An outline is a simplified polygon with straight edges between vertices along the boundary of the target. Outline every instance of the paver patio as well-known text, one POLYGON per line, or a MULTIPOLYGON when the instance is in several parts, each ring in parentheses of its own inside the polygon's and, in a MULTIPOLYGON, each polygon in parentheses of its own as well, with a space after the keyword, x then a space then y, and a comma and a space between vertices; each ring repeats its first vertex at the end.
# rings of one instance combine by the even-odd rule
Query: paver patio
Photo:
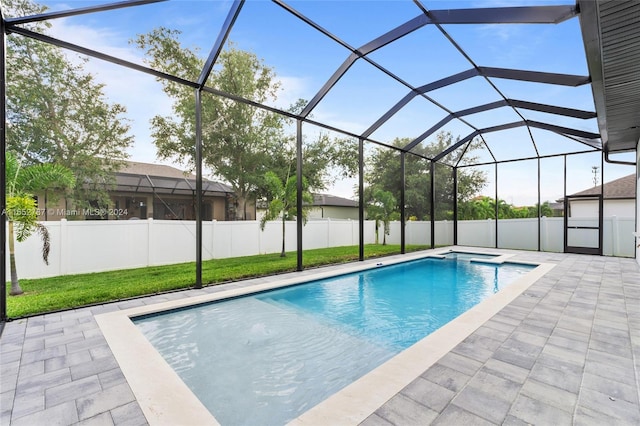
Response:
MULTIPOLYGON (((513 252, 515 260, 556 263, 554 268, 364 421, 363 425, 488 424, 549 424, 560 425, 621 424, 640 425, 640 268, 634 259, 533 252, 513 252)), ((4 425, 89 425, 143 425, 147 422, 94 318, 96 314, 281 279, 281 275, 247 281, 159 295, 17 320, 7 323, 0 339, 0 423, 4 425)), ((312 269, 300 274, 313 274, 312 269)))

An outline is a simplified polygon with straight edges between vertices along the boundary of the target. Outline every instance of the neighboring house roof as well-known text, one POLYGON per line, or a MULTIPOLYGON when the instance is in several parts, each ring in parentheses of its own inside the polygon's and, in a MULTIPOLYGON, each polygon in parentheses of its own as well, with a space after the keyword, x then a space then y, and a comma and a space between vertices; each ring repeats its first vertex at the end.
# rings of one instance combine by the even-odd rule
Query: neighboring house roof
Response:
MULTIPOLYGON (((348 207, 357 208, 359 205, 357 201, 328 194, 312 194, 314 200, 312 206, 315 207, 348 207)), ((264 200, 259 200, 257 206, 258 209, 267 209, 267 202, 264 200)))
MULTIPOLYGON (((116 181, 116 191, 131 192, 172 194, 181 195, 192 195, 196 187, 196 181, 195 176, 173 167, 165 165, 146 163, 127 161, 121 169, 115 173, 116 181)), ((231 187, 219 182, 210 181, 203 178, 202 186, 204 195, 212 196, 216 195, 223 196, 234 193, 231 187)))
MULTIPOLYGON (((632 174, 606 183, 602 184, 603 190, 603 199, 634 199, 636 196, 636 174, 632 174)), ((570 196, 596 195, 600 194, 600 187, 599 185, 583 191, 572 194, 570 196)))
POLYGON ((195 179, 195 175, 167 165, 166 165, 130 161, 125 161, 123 166, 117 172, 120 173, 146 175, 160 177, 169 177, 181 179, 186 178, 195 179))
POLYGON ((564 209, 564 203, 562 202, 551 202, 547 205, 553 210, 559 210, 559 211, 564 209))
POLYGON ((357 208, 359 205, 358 201, 357 201, 328 194, 313 194, 314 200, 313 205, 319 207, 353 207, 357 208))

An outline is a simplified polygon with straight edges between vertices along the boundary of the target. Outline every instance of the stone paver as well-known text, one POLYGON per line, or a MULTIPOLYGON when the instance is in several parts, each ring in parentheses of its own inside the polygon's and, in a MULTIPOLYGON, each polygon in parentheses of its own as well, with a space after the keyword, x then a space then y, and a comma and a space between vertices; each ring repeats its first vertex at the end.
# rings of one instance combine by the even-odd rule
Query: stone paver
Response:
MULTIPOLYGON (((554 268, 381 407, 363 422, 364 426, 415 425, 524 425, 529 424, 584 425, 605 424, 640 425, 640 267, 631 259, 514 251, 515 259, 558 264, 554 268)), ((180 292, 176 292, 12 321, 5 325, 0 340, 0 425, 94 425, 143 426, 147 421, 94 318, 97 314, 282 279, 280 276, 180 292)), ((302 275, 314 273, 303 270, 302 275)))
MULTIPOLYGON (((522 253, 515 258, 555 263, 557 266, 425 372, 421 376, 457 393, 430 424, 485 424, 526 425, 530 424, 583 425, 605 424, 640 425, 640 381, 638 369, 640 354, 640 297, 640 270, 635 260, 562 254, 522 253), (500 343, 492 347, 478 335, 500 343), (452 354, 459 356, 455 363, 449 359, 452 354), (441 364, 449 357, 447 368, 441 364)), ((421 410, 422 406, 441 406, 441 396, 427 393, 415 395, 416 387, 407 386, 399 395, 413 394, 411 399, 420 402, 403 408, 410 411, 421 410)), ((372 417, 383 417, 388 410, 385 403, 372 417)))

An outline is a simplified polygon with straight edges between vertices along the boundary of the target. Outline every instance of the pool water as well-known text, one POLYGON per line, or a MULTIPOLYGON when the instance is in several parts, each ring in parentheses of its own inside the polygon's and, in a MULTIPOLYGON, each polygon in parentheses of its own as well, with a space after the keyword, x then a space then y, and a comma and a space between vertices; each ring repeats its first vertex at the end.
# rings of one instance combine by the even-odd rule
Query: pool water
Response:
POLYGON ((517 264, 493 265, 469 260, 480 256, 451 253, 443 259, 427 258, 233 299, 137 318, 135 323, 182 379, 222 425, 279 425, 288 422, 466 311, 531 270, 533 266, 517 264))

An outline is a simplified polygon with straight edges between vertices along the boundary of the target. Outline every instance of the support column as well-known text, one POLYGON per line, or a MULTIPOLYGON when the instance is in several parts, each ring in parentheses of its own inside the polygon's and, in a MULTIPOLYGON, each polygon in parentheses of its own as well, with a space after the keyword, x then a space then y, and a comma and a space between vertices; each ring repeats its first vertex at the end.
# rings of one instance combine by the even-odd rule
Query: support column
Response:
POLYGON ((196 221, 196 275, 195 288, 202 288, 202 200, 202 112, 201 89, 195 89, 195 122, 196 127, 195 150, 196 187, 196 207, 195 211, 196 221))
POLYGON ((458 178, 457 167, 453 167, 452 173, 453 175, 453 235, 453 244, 456 245, 458 244, 458 178))
POLYGON ((541 161, 539 157, 537 159, 538 175, 537 173, 538 180, 537 178, 538 190, 537 194, 538 196, 538 215, 537 213, 538 219, 538 251, 541 251, 541 216, 542 212, 541 205, 541 161))
POLYGON ((406 247, 406 231, 405 202, 405 189, 406 185, 405 172, 405 160, 406 154, 403 150, 400 155, 401 157, 400 173, 401 175, 400 210, 401 217, 400 222, 401 230, 400 234, 401 240, 401 255, 406 253, 405 245, 406 247))
POLYGON ((430 210, 430 218, 431 236, 431 240, 430 244, 432 249, 435 248, 435 162, 431 161, 430 166, 430 197, 431 201, 430 210))
POLYGON ((0 323, 7 321, 7 300, 6 279, 7 275, 6 266, 7 225, 6 208, 6 165, 5 161, 6 145, 6 91, 5 66, 6 62, 5 53, 5 29, 4 16, 0 16, 0 38, 0 60, 3 65, 0 75, 0 100, 1 104, 0 113, 0 208, 2 213, 0 215, 0 277, 2 280, 2 291, 0 291, 0 323))
POLYGON ((364 260, 364 216, 365 212, 364 205, 364 141, 361 137, 359 140, 359 149, 358 153, 359 157, 358 161, 359 173, 359 188, 358 192, 359 198, 359 260, 362 261, 364 260))
POLYGON ((498 248, 498 236, 499 216, 499 209, 498 186, 498 163, 495 163, 495 248, 498 248))
POLYGON ((303 200, 302 196, 303 188, 303 182, 302 165, 303 161, 302 154, 302 121, 297 119, 297 147, 296 151, 297 163, 297 207, 296 211, 297 237, 297 271, 303 271, 303 240, 302 236, 303 228, 303 200))

